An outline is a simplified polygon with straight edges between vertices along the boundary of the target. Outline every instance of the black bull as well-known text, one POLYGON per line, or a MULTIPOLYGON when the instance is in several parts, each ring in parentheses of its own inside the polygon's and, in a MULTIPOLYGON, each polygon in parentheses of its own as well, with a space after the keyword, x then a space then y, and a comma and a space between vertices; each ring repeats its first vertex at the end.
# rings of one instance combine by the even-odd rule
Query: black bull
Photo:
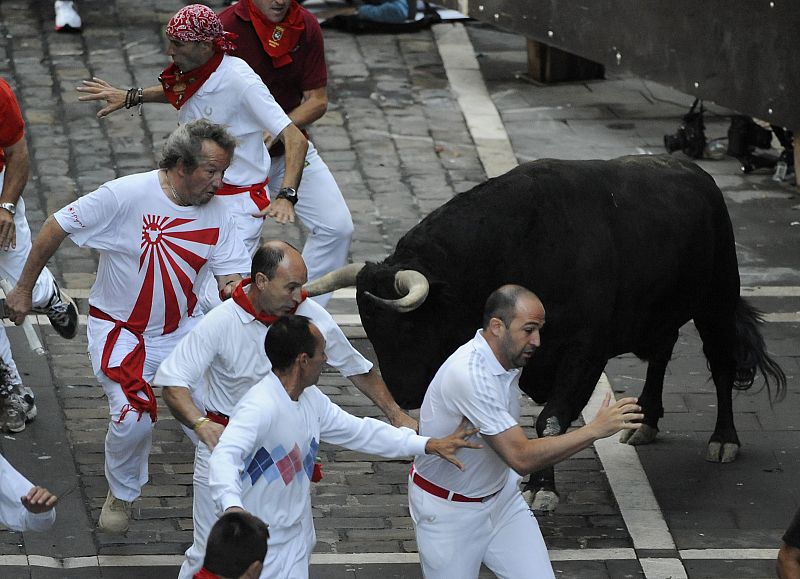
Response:
MULTIPOLYGON (((357 301, 363 325, 377 355, 381 373, 398 403, 407 408, 418 407, 434 374, 445 359, 478 329, 486 297, 502 284, 515 283, 535 291, 546 307, 546 324, 541 335, 542 344, 521 374, 520 388, 539 403, 546 403, 535 425, 539 436, 562 434, 580 414, 610 357, 630 352, 649 363, 641 397, 645 426, 626 441, 634 445, 653 441, 663 411, 662 392, 665 371, 681 326, 692 319, 701 338, 716 389, 718 414, 706 459, 727 462, 735 459, 739 444, 732 413, 732 389, 750 388, 757 370, 776 385, 776 397, 785 391, 785 374, 767 354, 758 327, 759 315, 741 297, 732 225, 721 193, 711 177, 694 164, 666 157, 641 156, 605 161, 536 160, 450 199, 402 237, 393 253, 381 263, 351 266, 344 280, 335 273, 310 285, 312 292, 350 284, 356 271, 357 301), (410 304, 398 299, 411 287, 415 297, 410 304), (411 280, 395 275, 402 270, 414 270, 411 280)), ((540 509, 556 506, 553 469, 534 475, 530 484, 544 491, 537 497, 540 509)))

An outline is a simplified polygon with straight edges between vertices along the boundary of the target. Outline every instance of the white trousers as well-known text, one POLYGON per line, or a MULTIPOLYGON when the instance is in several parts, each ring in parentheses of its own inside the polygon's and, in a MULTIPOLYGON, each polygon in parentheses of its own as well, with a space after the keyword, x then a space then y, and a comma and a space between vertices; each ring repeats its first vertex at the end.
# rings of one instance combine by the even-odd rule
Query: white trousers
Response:
MULTIPOLYGON (((148 460, 152 444, 153 424, 148 413, 139 413, 133 409, 124 413, 124 408, 130 404, 120 384, 110 379, 101 370, 102 355, 107 335, 114 324, 90 316, 87 326, 88 348, 95 377, 103 388, 109 403, 110 420, 105 442, 105 475, 112 493, 118 499, 131 502, 138 497, 149 476, 148 460)), ((145 337, 146 358, 142 378, 151 382, 161 362, 172 350, 181 338, 199 321, 200 317, 184 318, 177 330, 167 335, 145 337)), ((109 366, 116 367, 137 343, 136 337, 124 329, 120 334, 109 361, 109 366)), ((202 400, 203 388, 192 394, 202 400)), ((195 404, 202 404, 196 397, 195 404)), ((138 395, 145 400, 143 393, 138 395)))
MULTIPOLYGON (((21 196, 16 206, 14 221, 16 232, 16 247, 5 251, 0 250, 0 277, 8 281, 11 286, 15 286, 18 281, 32 246, 30 229, 26 219, 24 200, 21 196)), ((33 288, 32 299, 34 307, 43 307, 49 302, 55 292, 55 281, 50 271, 45 267, 40 274, 33 288)), ((7 365, 10 373, 9 380, 11 384, 20 385, 22 381, 11 352, 11 346, 4 327, 0 323, 0 360, 7 365)), ((1 171, 0 176, 0 190, 2 189, 5 171, 1 171)))
MULTIPOLYGON (((193 543, 185 552, 185 560, 180 568, 179 579, 191 579, 201 569, 205 554, 207 539, 211 529, 218 517, 217 510, 211 497, 208 481, 209 460, 211 453, 205 444, 200 443, 196 445, 193 478, 193 543)), ((199 408, 203 408, 202 404, 199 408)))
MULTIPOLYGON (((295 207, 296 214, 308 232, 308 236, 302 254, 308 270, 308 279, 313 280, 346 264, 353 231, 353 224, 350 213, 342 194, 332 175, 330 170, 319 155, 313 143, 309 142, 305 165, 300 186, 298 190, 298 202, 295 207)), ((269 181, 270 198, 274 199, 283 181, 285 170, 285 157, 272 158, 269 181)), ((331 294, 326 294, 312 298, 324 307, 331 298, 331 294)))
MULTIPOLYGON (((309 498, 305 516, 300 523, 287 529, 278 529, 273 527, 269 528, 268 552, 260 578, 308 579, 310 559, 316 540, 309 498)), ((191 579, 200 569, 204 560, 208 536, 218 517, 216 506, 212 498, 208 484, 208 463, 211 453, 205 444, 199 443, 196 448, 193 481, 193 543, 185 553, 186 558, 181 567, 178 579, 191 579)), ((252 514, 269 523, 269 513, 252 512, 252 514)))
MULTIPOLYGON (((299 523, 288 528, 276 529, 270 529, 270 537, 268 541, 268 551, 260 579, 270 579, 279 577, 289 579, 308 579, 309 575, 310 558, 316 542, 316 537, 313 522, 309 496, 307 508, 302 519, 299 523)), ((265 520, 268 513, 252 513, 265 520)))
POLYGON ((555 579, 545 544, 535 518, 523 499, 518 487, 519 477, 509 469, 508 482, 498 494, 483 502, 469 503, 453 502, 432 495, 409 480, 409 503, 411 516, 415 526, 416 537, 424 578, 429 579, 477 579, 482 562, 501 579, 555 579))

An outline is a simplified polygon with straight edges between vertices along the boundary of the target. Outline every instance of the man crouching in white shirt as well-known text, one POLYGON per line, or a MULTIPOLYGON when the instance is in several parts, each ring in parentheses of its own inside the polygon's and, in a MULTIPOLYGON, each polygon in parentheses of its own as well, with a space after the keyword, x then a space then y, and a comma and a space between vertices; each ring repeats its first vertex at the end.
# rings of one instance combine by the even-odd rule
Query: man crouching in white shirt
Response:
POLYGON ((481 446, 464 440, 476 432, 459 427, 452 435, 441 439, 421 437, 409 428, 397 428, 377 420, 352 416, 333 403, 315 385, 326 361, 325 340, 318 328, 303 316, 284 316, 271 325, 265 344, 266 353, 272 363, 273 372, 252 387, 237 405, 209 461, 209 485, 214 502, 220 512, 246 510, 268 523, 270 530, 269 547, 261 577, 307 578, 311 553, 316 540, 311 511, 310 482, 320 441, 341 445, 352 450, 393 458, 425 454, 435 454, 461 468, 454 452, 461 448, 477 448, 481 446))

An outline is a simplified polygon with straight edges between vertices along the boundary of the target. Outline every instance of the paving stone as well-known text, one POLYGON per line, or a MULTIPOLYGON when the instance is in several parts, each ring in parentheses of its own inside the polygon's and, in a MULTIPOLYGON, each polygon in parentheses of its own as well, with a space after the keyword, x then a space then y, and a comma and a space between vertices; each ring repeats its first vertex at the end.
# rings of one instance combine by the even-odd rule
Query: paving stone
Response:
POLYGON ((753 561, 705 560, 692 560, 683 562, 689 579, 706 579, 722 577, 734 577, 743 579, 773 577, 775 573, 775 564, 773 560, 753 561))

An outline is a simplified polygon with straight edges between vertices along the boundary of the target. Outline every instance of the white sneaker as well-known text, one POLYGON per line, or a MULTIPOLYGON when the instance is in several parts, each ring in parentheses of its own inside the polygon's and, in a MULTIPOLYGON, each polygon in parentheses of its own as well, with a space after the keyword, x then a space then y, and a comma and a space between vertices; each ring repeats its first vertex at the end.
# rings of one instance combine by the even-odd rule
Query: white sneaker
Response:
POLYGON ((13 391, 6 397, 0 399, 0 431, 4 431, 14 433, 22 432, 26 428, 26 424, 36 418, 38 412, 35 403, 33 392, 29 387, 21 385, 13 385, 13 391))
POLYGON ((78 13, 72 0, 56 0, 54 5, 55 15, 55 30, 58 32, 79 32, 82 27, 82 22, 78 13))
POLYGON ((17 394, 11 394, 0 402, 0 430, 5 432, 16 433, 22 432, 26 428, 25 413, 25 405, 22 397, 17 394))
POLYGON ((132 503, 118 499, 109 490, 99 518, 98 525, 99 530, 116 534, 123 534, 128 530, 132 503))
POLYGON ((27 424, 32 421, 37 417, 38 411, 35 402, 33 391, 27 386, 20 386, 20 392, 23 402, 23 407, 25 414, 25 420, 27 424))

